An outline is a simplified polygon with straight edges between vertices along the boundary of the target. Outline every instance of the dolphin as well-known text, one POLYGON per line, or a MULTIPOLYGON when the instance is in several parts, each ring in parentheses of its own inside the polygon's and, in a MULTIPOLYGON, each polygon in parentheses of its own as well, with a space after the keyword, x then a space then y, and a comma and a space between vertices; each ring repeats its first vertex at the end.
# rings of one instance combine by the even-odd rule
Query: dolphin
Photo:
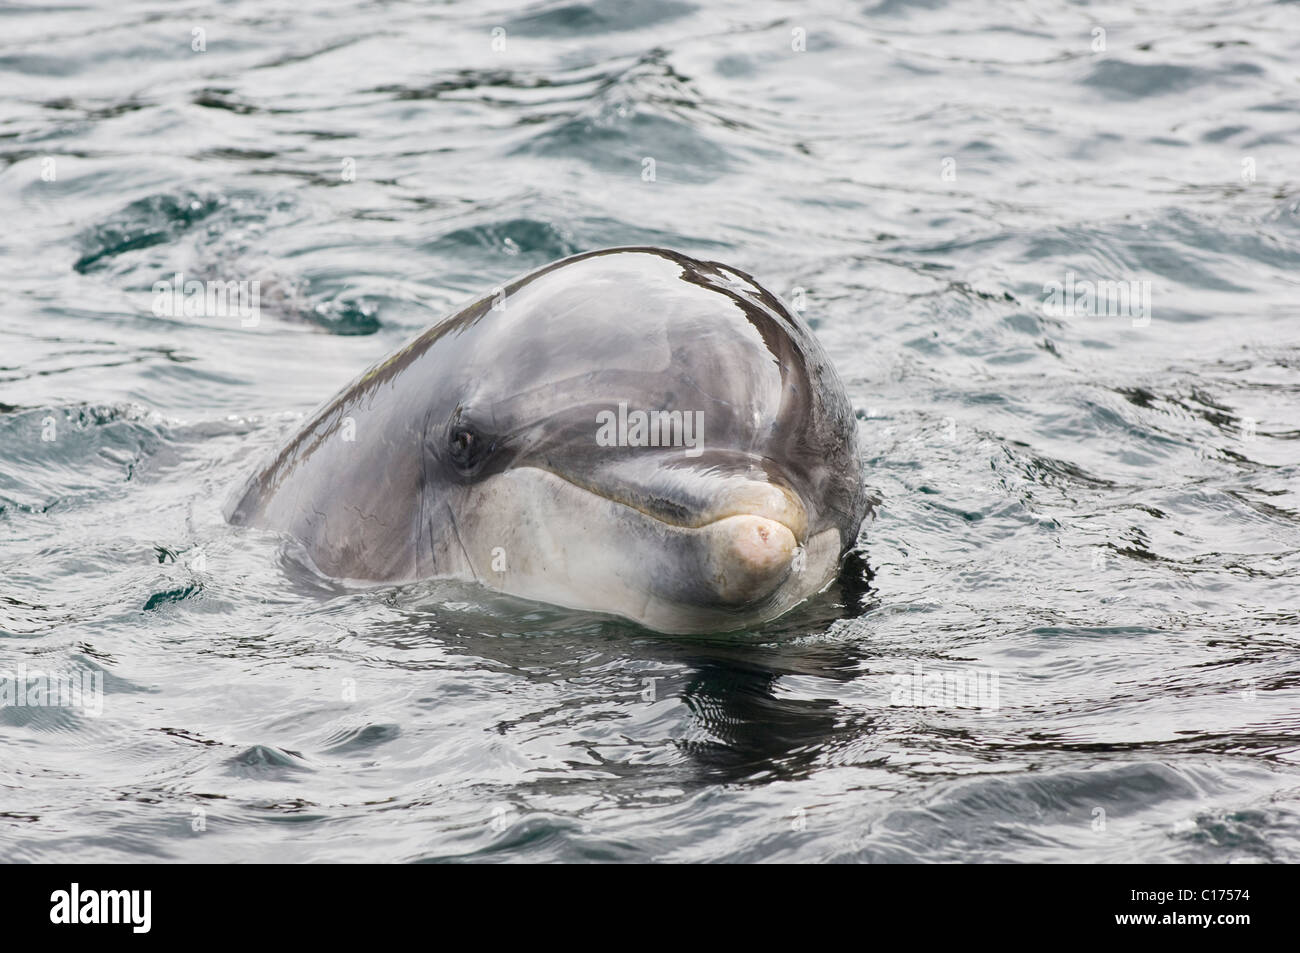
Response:
POLYGON ((868 510, 852 406, 833 367, 803 319, 743 271, 657 247, 624 247, 578 254, 530 272, 441 321, 371 368, 307 419, 235 492, 225 510, 229 522, 283 533, 299 541, 317 572, 357 584, 404 582, 436 577, 472 581, 525 599, 618 616, 664 633, 722 632, 761 625, 834 583, 868 510))

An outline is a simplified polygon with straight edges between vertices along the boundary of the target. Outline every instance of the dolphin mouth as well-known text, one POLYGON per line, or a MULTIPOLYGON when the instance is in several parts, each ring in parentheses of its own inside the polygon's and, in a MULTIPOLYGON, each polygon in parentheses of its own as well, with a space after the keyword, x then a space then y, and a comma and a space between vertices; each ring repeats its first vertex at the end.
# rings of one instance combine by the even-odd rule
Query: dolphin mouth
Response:
MULTIPOLYGON (((727 632, 766 622, 832 583, 842 547, 837 527, 808 526, 808 515, 793 492, 752 485, 753 479, 715 479, 715 473, 691 485, 695 493, 658 494, 647 491, 648 484, 611 483, 600 473, 600 487, 556 473, 549 467, 530 464, 509 468, 468 486, 457 510, 465 524, 447 536, 430 558, 451 573, 459 571, 500 591, 554 605, 615 615, 663 633, 727 632), (707 482, 718 492, 704 494, 707 482)), ((651 470, 642 468, 642 477, 655 478, 651 470)))
POLYGON ((593 470, 590 477, 579 477, 552 466, 532 464, 577 488, 633 510, 668 526, 684 529, 700 529, 732 517, 748 516, 761 518, 782 524, 801 543, 806 540, 809 527, 808 512, 799 495, 787 485, 788 481, 773 478, 771 469, 748 455, 736 455, 744 464, 728 461, 728 468, 717 466, 698 468, 689 463, 677 464, 670 459, 652 467, 648 474, 638 472, 636 460, 624 461, 607 468, 593 470))
POLYGON ((800 559, 808 539, 809 522, 807 510, 793 490, 767 480, 706 475, 705 480, 717 480, 716 493, 704 503, 684 503, 645 486, 580 480, 546 467, 546 473, 584 492, 631 511, 661 527, 663 532, 689 540, 698 572, 697 587, 719 608, 747 608, 765 603, 800 566, 800 559))

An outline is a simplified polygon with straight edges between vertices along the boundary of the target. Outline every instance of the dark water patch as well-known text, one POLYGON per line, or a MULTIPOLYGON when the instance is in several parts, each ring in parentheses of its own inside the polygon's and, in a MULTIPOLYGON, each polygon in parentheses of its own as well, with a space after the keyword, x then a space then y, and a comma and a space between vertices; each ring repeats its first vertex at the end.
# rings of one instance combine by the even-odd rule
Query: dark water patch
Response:
POLYGON ((611 175, 628 175, 632 181, 652 186, 660 181, 710 182, 735 165, 729 151, 710 136, 710 128, 737 129, 744 125, 709 106, 693 82, 678 72, 661 49, 651 51, 601 85, 592 100, 575 113, 560 121, 548 122, 543 130, 511 149, 510 155, 578 159, 611 175))
POLYGON ((601 34, 648 28, 677 20, 694 12, 697 7, 677 0, 666 0, 652 4, 626 3, 619 0, 595 0, 589 3, 542 4, 528 12, 507 21, 507 32, 528 36, 560 38, 601 34))
POLYGON ((359 727, 339 730, 325 740, 324 751, 333 754, 348 754, 365 753, 392 741, 399 737, 401 733, 400 726, 393 724, 370 724, 359 727))
POLYGON ((462 69, 443 79, 419 86, 396 84, 381 85, 365 91, 372 94, 382 94, 400 101, 440 99, 449 94, 472 93, 481 90, 490 90, 493 97, 498 98, 501 90, 514 90, 561 89, 568 86, 590 82, 588 71, 581 71, 574 75, 560 79, 551 76, 518 72, 506 69, 490 70, 462 69))
POLYGON ((345 297, 337 297, 316 305, 306 312, 302 312, 308 321, 331 333, 344 336, 367 335, 376 333, 381 327, 378 304, 370 300, 345 297))
POLYGON ((1162 95, 1186 89, 1207 81, 1206 71, 1193 67, 1169 64, 1143 64, 1108 57, 1092 66, 1083 82, 1108 94, 1134 98, 1162 95))
POLYGON ((254 780, 299 780, 302 774, 313 771, 299 752, 286 750, 272 746, 257 744, 243 750, 226 761, 227 773, 233 776, 254 780))
POLYGON ((213 148, 204 150, 196 154, 196 158, 203 159, 234 160, 250 160, 257 161, 277 158, 279 154, 273 151, 237 148, 213 148))
POLYGON ((1271 862, 1278 862, 1278 857, 1270 842, 1273 829, 1281 824, 1294 827, 1294 821, 1275 811, 1246 810, 1212 814, 1202 814, 1176 829, 1176 837, 1198 847, 1206 848, 1214 854, 1229 852, 1257 858, 1271 862))
POLYGON ((699 183, 712 181, 733 164, 725 149, 709 141, 700 130, 667 117, 614 105, 612 115, 580 116, 555 125, 514 150, 512 154, 556 158, 576 158, 607 174, 626 176, 630 183, 645 182, 650 168, 644 160, 654 159, 654 181, 699 183))
POLYGON ((69 98, 62 98, 47 101, 42 104, 45 108, 60 111, 75 111, 81 113, 80 118, 88 120, 99 120, 110 119, 139 110, 148 108, 152 104, 136 101, 117 102, 101 106, 75 101, 69 98))
POLYGON ((232 89, 207 88, 196 93, 191 101, 195 105, 208 108, 231 112, 237 115, 249 115, 263 111, 259 106, 245 101, 237 96, 232 89))
POLYGON ((226 200, 219 196, 202 196, 190 191, 177 194, 159 194, 132 202, 109 220, 86 231, 81 236, 82 254, 73 264, 74 270, 83 274, 103 267, 106 260, 128 252, 163 244, 171 241, 221 208, 226 200))
POLYGON ((183 602, 201 592, 202 587, 196 584, 154 593, 150 595, 141 611, 149 612, 171 604, 183 602))
POLYGON ((868 17, 873 16, 904 16, 916 10, 923 10, 927 11, 943 9, 948 6, 948 0, 881 0, 881 2, 863 7, 863 14, 868 17))
POLYGON ((528 219, 514 219, 455 230, 432 242, 428 247, 432 253, 459 256, 472 256, 486 252, 509 257, 526 256, 524 261, 545 262, 577 253, 581 249, 563 229, 551 222, 528 219))

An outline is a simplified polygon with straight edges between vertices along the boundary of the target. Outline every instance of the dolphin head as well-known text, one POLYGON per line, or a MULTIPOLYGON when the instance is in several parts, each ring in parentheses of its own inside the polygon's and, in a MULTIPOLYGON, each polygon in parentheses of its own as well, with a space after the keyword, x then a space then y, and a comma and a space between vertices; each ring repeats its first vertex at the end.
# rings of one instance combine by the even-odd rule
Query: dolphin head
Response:
POLYGON ((665 632, 725 631, 767 621, 833 581, 843 553, 854 544, 866 508, 851 407, 828 360, 803 322, 749 277, 732 269, 658 249, 620 249, 580 256, 532 273, 435 329, 420 352, 421 403, 417 575, 463 575, 511 594, 581 609, 612 613, 665 632))

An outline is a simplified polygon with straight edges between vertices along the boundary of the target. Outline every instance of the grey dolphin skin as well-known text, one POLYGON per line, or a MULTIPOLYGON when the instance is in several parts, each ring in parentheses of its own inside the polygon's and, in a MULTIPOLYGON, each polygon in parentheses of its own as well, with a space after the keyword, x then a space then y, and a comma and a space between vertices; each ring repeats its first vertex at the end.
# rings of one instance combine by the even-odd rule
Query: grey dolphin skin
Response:
POLYGON ((400 582, 435 577, 469 579, 513 595, 582 610, 611 613, 668 634, 730 631, 767 622, 835 581, 843 555, 854 545, 867 508, 852 408, 834 368, 804 322, 744 272, 660 248, 635 246, 580 254, 536 270, 439 323, 361 376, 310 418, 237 493, 227 511, 229 521, 296 536, 321 574, 363 582, 400 582))

